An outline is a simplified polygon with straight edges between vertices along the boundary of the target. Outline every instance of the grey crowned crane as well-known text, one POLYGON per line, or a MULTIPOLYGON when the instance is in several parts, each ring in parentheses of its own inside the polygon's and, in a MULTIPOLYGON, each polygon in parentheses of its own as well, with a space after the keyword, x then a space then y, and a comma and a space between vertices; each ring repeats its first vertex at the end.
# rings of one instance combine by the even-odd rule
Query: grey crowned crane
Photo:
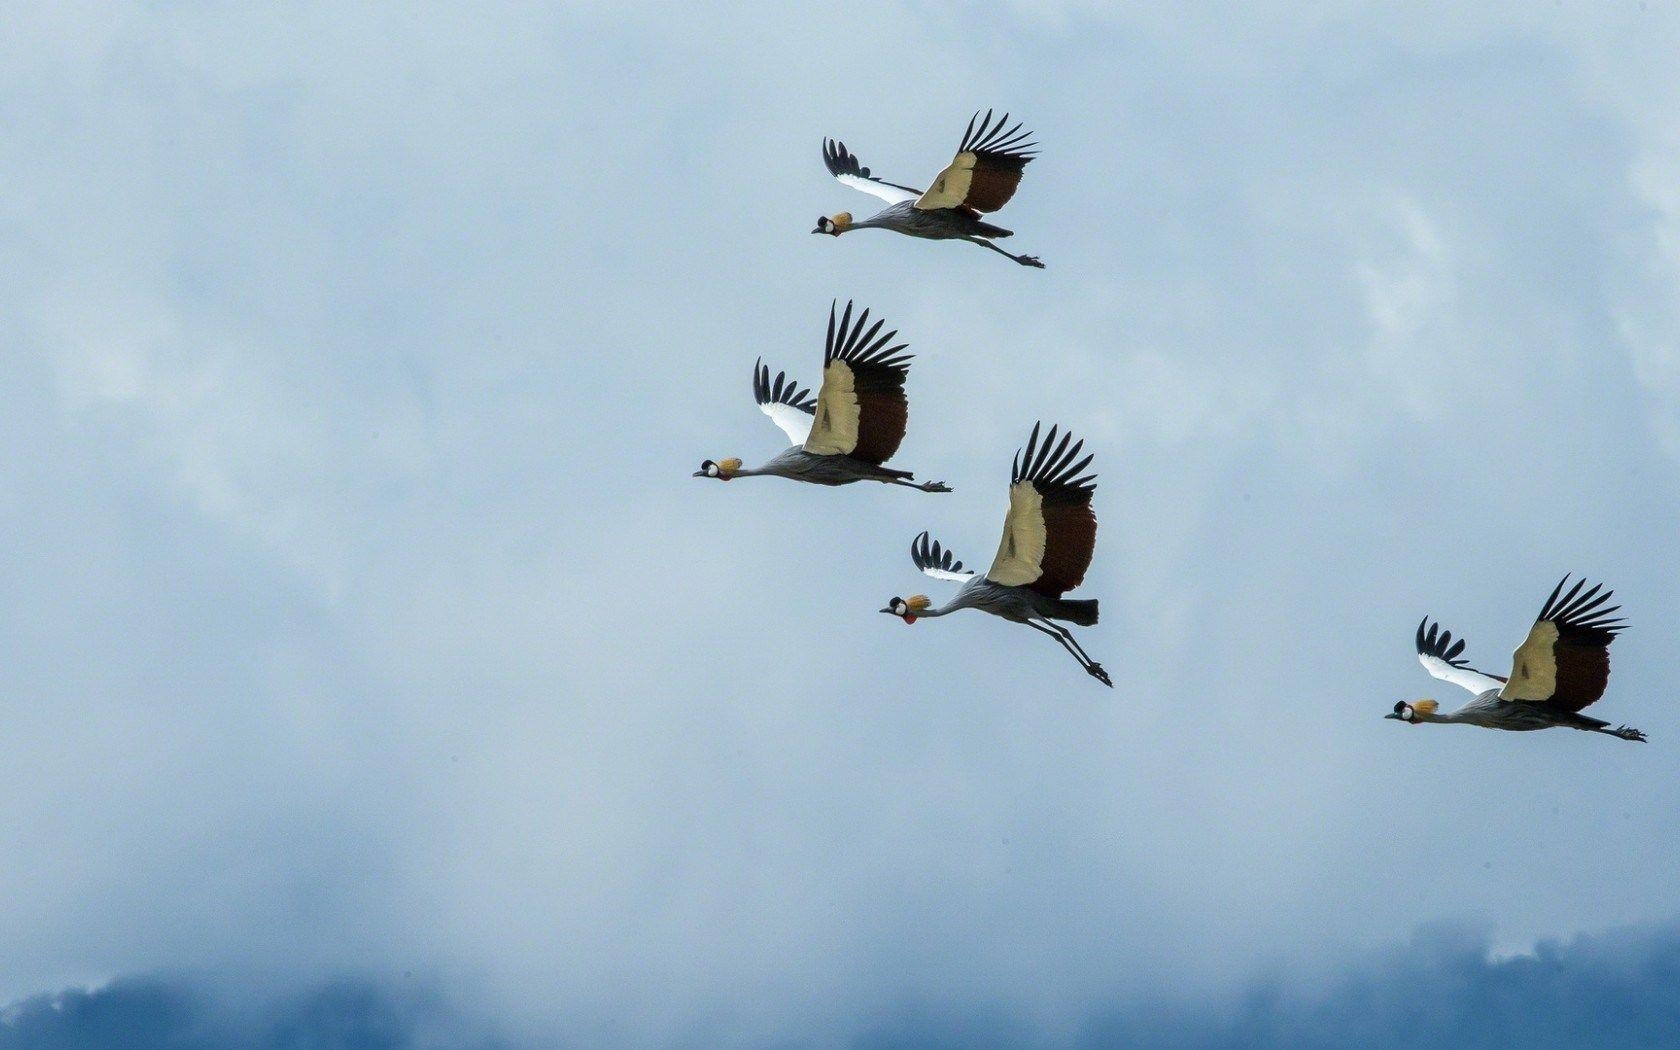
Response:
POLYGON ((1614 593, 1596 585, 1582 593, 1583 579, 1564 593, 1570 578, 1567 574, 1548 598, 1524 642, 1514 652, 1511 673, 1507 678, 1473 669, 1462 655, 1466 644, 1427 619, 1419 624, 1415 642, 1420 661, 1433 677, 1467 688, 1475 697, 1460 709, 1442 714, 1435 700, 1399 701, 1387 717, 1412 724, 1429 723, 1465 724, 1521 732, 1561 726, 1600 733, 1631 741, 1645 741, 1645 734, 1624 724, 1610 729, 1610 723, 1578 713, 1602 697, 1609 675, 1609 647, 1626 622, 1611 615, 1621 607, 1604 605, 1614 593))
POLYGON ((767 475, 829 486, 872 481, 915 488, 925 492, 951 492, 943 482, 914 482, 912 473, 883 465, 897 452, 907 427, 908 409, 904 387, 913 354, 904 354, 907 344, 892 344, 896 330, 882 334, 883 320, 870 325, 867 308, 853 321, 852 301, 837 320, 837 303, 831 306, 824 357, 823 379, 815 400, 781 371, 773 382, 762 358, 754 366, 754 394, 759 406, 795 444, 758 468, 744 468, 741 459, 705 460, 694 476, 728 481, 738 477, 767 475))
POLYGON ((984 221, 981 215, 1001 209, 1014 195, 1027 164, 1036 156, 1035 144, 1019 122, 1010 127, 1008 113, 994 123, 991 109, 982 117, 977 112, 970 122, 953 160, 925 191, 878 179, 838 140, 824 139, 824 160, 829 171, 839 182, 882 199, 888 206, 867 219, 855 222, 849 211, 819 218, 813 233, 836 236, 855 230, 878 228, 926 239, 958 239, 981 245, 1025 266, 1043 268, 1043 263, 1033 256, 1012 254, 997 246, 992 240, 1012 236, 1012 231, 984 221))
POLYGON ((1024 451, 1017 451, 1011 475, 1009 506, 997 555, 984 576, 977 576, 924 531, 911 544, 911 557, 919 569, 933 578, 965 583, 948 604, 935 607, 927 596, 893 597, 881 612, 899 616, 906 624, 971 608, 1027 625, 1057 641, 1092 677, 1112 688, 1111 678, 1100 664, 1090 658, 1060 620, 1087 627, 1098 623, 1098 603, 1096 599, 1070 600, 1061 596, 1080 585, 1092 559, 1097 525, 1091 505, 1096 476, 1083 474, 1093 457, 1078 458, 1084 442, 1071 443, 1071 432, 1057 440, 1058 430, 1054 425, 1040 443, 1040 424, 1035 424, 1024 451))

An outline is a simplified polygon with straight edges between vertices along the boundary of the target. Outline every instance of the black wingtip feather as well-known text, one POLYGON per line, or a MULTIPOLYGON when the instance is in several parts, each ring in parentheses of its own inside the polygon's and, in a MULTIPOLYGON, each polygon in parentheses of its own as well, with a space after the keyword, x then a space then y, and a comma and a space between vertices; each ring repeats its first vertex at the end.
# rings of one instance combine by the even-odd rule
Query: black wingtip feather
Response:
POLYGON ((932 541, 928 531, 924 530, 912 541, 911 548, 912 559, 918 568, 924 571, 932 569, 956 573, 964 571, 962 562, 954 558, 952 551, 943 549, 939 541, 932 541))
POLYGON ((830 174, 837 177, 843 175, 854 175, 864 178, 871 178, 870 170, 862 165, 856 157, 848 151, 844 143, 837 140, 825 138, 823 149, 825 165, 830 174))
POLYGON ((1574 574, 1566 574, 1548 598, 1537 618, 1537 622, 1548 621, 1555 623, 1561 631, 1569 631, 1588 643, 1601 642, 1605 645, 1627 626, 1625 619, 1611 615, 1620 610, 1620 605, 1604 607, 1614 594, 1614 590, 1605 590, 1602 584, 1596 584, 1582 593, 1586 580, 1583 576, 1565 594, 1564 589, 1574 574))
POLYGON ((1431 623, 1427 616, 1419 624, 1415 638, 1417 651, 1420 655, 1438 658, 1455 667, 1467 667, 1468 661, 1459 657, 1467 645, 1461 638, 1455 643, 1450 631, 1443 630, 1438 623, 1431 623))
POLYGON ((837 300, 831 305, 828 333, 825 344, 824 365, 836 359, 860 365, 868 365, 906 373, 914 355, 904 353, 909 343, 892 344, 898 334, 897 329, 881 332, 885 324, 884 318, 878 319, 870 327, 870 310, 865 308, 854 322, 851 317, 855 301, 849 300, 843 315, 836 320, 837 300))
POLYGON ((772 382, 768 367, 760 357, 755 364, 753 385, 755 400, 760 406, 773 403, 786 404, 805 412, 815 413, 816 402, 808 388, 801 388, 797 382, 787 377, 786 371, 779 371, 772 382))
POLYGON ((957 152, 975 152, 1018 161, 1023 165, 1036 156, 1037 143, 1031 141, 1031 132, 1021 130, 1024 122, 1017 121, 1013 126, 1009 126, 1010 114, 1006 112, 993 124, 994 110, 988 109, 982 119, 978 111, 971 119, 957 152), (976 120, 980 121, 978 129, 975 125, 976 120))
POLYGON ((1070 490, 1084 496, 1095 490, 1096 474, 1084 475, 1084 471, 1094 459, 1094 453, 1077 460, 1084 446, 1083 438, 1074 442, 1072 433, 1055 424, 1040 439, 1042 420, 1035 424, 1024 449, 1017 449, 1011 472, 1011 484, 1029 481, 1043 492, 1053 489, 1070 490))

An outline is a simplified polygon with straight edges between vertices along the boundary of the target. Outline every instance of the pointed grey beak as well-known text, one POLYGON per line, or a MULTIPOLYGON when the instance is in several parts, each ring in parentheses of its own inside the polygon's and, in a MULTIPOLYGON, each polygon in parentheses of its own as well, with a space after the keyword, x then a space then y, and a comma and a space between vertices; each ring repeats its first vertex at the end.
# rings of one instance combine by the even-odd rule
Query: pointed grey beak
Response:
POLYGON ((1400 714, 1391 712, 1383 716, 1386 719, 1403 720, 1400 714))
POLYGON ((884 608, 879 610, 879 612, 892 615, 898 615, 893 609, 889 608, 884 608))
POLYGON ((813 234, 820 234, 826 232, 820 227, 819 227, 809 231, 813 234))
POLYGON ((707 477, 706 473, 703 471, 696 471, 690 476, 697 477, 707 477))

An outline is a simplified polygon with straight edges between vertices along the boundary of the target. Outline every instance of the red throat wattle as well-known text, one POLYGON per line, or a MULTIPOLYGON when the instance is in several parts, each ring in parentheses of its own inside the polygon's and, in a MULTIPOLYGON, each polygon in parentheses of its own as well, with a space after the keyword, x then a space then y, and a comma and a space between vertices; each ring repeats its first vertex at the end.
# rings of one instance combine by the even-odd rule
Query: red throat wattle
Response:
POLYGON ((910 625, 915 623, 917 618, 916 616, 907 614, 903 618, 903 620, 906 625, 910 625))

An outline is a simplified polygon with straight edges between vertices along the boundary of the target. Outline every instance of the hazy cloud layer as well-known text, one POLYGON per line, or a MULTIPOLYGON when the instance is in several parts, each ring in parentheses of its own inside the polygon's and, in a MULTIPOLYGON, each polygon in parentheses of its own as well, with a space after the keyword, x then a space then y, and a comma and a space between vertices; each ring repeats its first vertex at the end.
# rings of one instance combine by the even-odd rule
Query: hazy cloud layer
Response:
MULTIPOLYGON (((1680 935, 1670 926, 1622 929, 1563 942, 1545 941, 1519 957, 1495 957, 1485 936, 1464 928, 1441 926, 1422 930, 1410 940, 1360 960, 1311 991, 1283 976, 1253 985, 1240 997, 1099 1008, 1071 1029, 1021 1016, 1002 1003, 937 1004, 925 1009, 912 1001, 873 1016, 848 1018, 857 1035, 842 1041, 858 1048, 1079 1046, 1084 1047, 1382 1048, 1433 1047, 1647 1047, 1665 1044, 1680 1023, 1680 935)), ((272 1048, 498 1047, 512 1045, 469 1006, 450 1002, 435 991, 343 978, 297 994, 231 1010, 205 982, 180 979, 123 980, 98 989, 35 996, 0 1011, 0 1050, 64 1047, 272 1048)), ((698 1024, 672 1040, 678 1045, 716 1046, 716 1030, 698 1024)), ((717 1003, 713 1013, 717 1027, 728 1028, 740 1004, 717 1003)), ((830 1045, 831 1037, 808 1032, 779 1045, 830 1045)), ((536 1038, 542 1045, 567 1039, 564 1026, 536 1038)))
POLYGON ((400 1048, 488 1049, 506 1045, 488 1034, 484 1024, 469 1021, 435 993, 396 988, 369 981, 339 980, 320 984, 303 993, 234 1007, 207 982, 178 978, 130 978, 98 988, 37 995, 0 1009, 0 1048, 7 1050, 86 1050, 144 1047, 154 1050, 218 1050, 235 1047, 251 1050, 316 1048, 340 1050, 396 1050, 400 1048))
POLYGON ((996 13, 880 3, 827 12, 583 5, 385 9, 299 4, 265 13, 69 3, 16 11, 0 39, 0 346, 0 543, 0 662, 3 1000, 135 974, 215 972, 250 996, 355 972, 378 984, 423 971, 522 1038, 563 1023, 583 1041, 849 1039, 908 1002, 942 1019, 985 1007, 1035 1032, 1076 1032, 1094 1014, 1185 990, 1223 996, 1279 969, 1310 986, 1436 919, 1485 925, 1498 948, 1673 917, 1680 848, 1669 641, 1680 629, 1673 551, 1680 405, 1680 87, 1671 75, 1680 17, 1658 5, 1481 3, 1430 18, 1358 4, 1216 6, 1169 14, 1104 4, 1022 3, 996 13), (1106 603, 1086 645, 1116 676, 1104 692, 1044 639, 974 615, 905 628, 873 610, 923 584, 903 552, 922 527, 976 563, 995 546, 1010 455, 1038 417, 1074 426, 1098 453, 1101 542, 1087 589, 1106 603), (957 486, 952 495, 690 479, 702 457, 773 455, 779 437, 748 400, 755 356, 814 382, 827 303, 839 296, 877 309, 918 351, 904 464, 957 486), (1474 661, 1496 669, 1564 570, 1610 581, 1631 617, 1601 714, 1647 730, 1649 747, 1561 732, 1520 736, 1382 722, 1394 699, 1450 695, 1411 659, 1410 631, 1429 612, 1469 639, 1474 661), (1045 144, 1006 221, 1050 269, 1033 273, 967 246, 807 234, 816 215, 869 204, 822 173, 819 139, 838 134, 886 178, 929 178, 976 105, 1012 108, 1045 144))

